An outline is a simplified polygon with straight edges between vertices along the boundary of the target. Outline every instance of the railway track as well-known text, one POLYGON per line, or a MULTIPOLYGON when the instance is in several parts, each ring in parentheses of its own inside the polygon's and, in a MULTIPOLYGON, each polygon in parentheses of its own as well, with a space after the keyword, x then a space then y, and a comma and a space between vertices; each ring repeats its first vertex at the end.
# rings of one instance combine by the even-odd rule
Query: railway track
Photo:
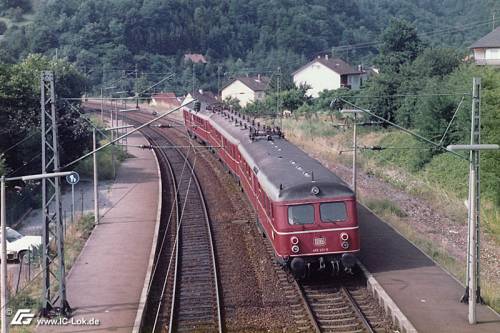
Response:
MULTIPOLYGON (((319 282, 297 282, 281 269, 279 265, 275 264, 275 270, 281 288, 289 304, 291 314, 295 321, 295 328, 300 332, 389 332, 391 325, 376 302, 369 294, 364 283, 359 278, 345 282, 326 280, 319 282)), ((179 140, 187 140, 186 134, 179 126, 183 123, 176 119, 170 118, 164 118, 160 123, 173 125, 168 131, 175 130, 177 138, 173 141, 179 144, 179 140)), ((161 135, 162 129, 157 129, 148 128, 143 131, 152 141, 152 145, 173 145, 161 135), (153 138, 150 133, 154 133, 153 138)), ((176 315, 179 318, 184 317, 188 323, 194 316, 196 312, 190 311, 183 313, 175 311, 176 301, 173 301, 172 311, 170 319, 175 321, 170 324, 169 332, 177 329, 175 322, 176 315)), ((147 114, 134 114, 129 115, 129 119, 145 121, 152 118, 147 114)), ((213 326, 191 326, 191 330, 195 327, 204 331, 214 331, 213 326)), ((190 295, 199 294, 198 300, 207 294, 205 289, 200 289, 190 295)), ((274 257, 274 252, 268 242, 264 242, 269 256, 274 257)), ((207 305, 206 309, 214 309, 207 305)), ((194 172, 191 168, 191 173, 194 177, 194 172)), ((185 157, 181 157, 183 164, 185 157)), ((200 150, 204 148, 192 148, 200 150)), ((190 237, 196 237, 192 233, 190 237)), ((176 300, 176 296, 170 298, 176 300)), ((187 326, 197 324, 191 323, 187 326)))
POLYGON ((173 145, 157 129, 146 128, 141 131, 153 146, 162 160, 168 164, 176 195, 175 214, 171 215, 176 226, 170 229, 175 232, 174 242, 166 274, 156 308, 156 315, 151 329, 155 332, 189 332, 193 331, 214 332, 222 332, 222 323, 216 260, 213 243, 209 218, 198 180, 188 159, 179 149, 166 148, 173 145))
POLYGON ((371 325, 351 293, 345 286, 330 282, 318 284, 306 283, 301 283, 300 286, 302 296, 309 307, 315 322, 315 331, 320 332, 375 332, 371 325))

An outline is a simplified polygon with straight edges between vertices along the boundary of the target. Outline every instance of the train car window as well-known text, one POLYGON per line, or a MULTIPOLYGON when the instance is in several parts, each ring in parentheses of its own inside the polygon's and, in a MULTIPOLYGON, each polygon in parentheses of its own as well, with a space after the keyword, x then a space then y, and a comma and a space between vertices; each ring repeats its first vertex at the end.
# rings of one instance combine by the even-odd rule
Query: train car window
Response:
POLYGON ((313 205, 306 204, 304 205, 297 205, 288 207, 288 221, 290 225, 295 225, 314 224, 314 209, 313 205))
POLYGON ((332 202, 328 203, 320 203, 320 213, 322 222, 329 222, 346 221, 346 207, 344 202, 332 202))

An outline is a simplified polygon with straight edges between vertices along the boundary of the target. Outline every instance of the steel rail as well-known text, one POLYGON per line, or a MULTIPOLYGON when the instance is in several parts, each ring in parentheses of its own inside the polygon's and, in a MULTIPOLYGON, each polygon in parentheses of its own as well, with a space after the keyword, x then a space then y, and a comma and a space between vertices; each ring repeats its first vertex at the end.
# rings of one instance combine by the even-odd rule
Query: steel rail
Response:
MULTIPOLYGON (((211 230, 210 220, 208 216, 208 211, 198 178, 196 176, 193 166, 183 152, 176 147, 175 150, 180 157, 186 161, 190 175, 188 188, 193 180, 197 194, 201 202, 201 207, 204 217, 204 224, 207 229, 208 242, 211 259, 211 265, 213 273, 213 279, 215 299, 217 328, 218 332, 222 332, 223 328, 221 308, 220 291, 218 279, 216 257, 215 255, 214 242, 211 230)), ((177 213, 178 217, 177 225, 175 251, 175 264, 173 282, 172 299, 170 311, 169 332, 173 332, 175 328, 176 314, 176 304, 178 301, 179 290, 178 279, 180 279, 179 272, 179 262, 182 262, 181 251, 179 247, 182 238, 181 235, 183 214, 177 213)), ((171 162, 166 153, 166 149, 158 148, 156 150, 161 151, 162 155, 166 156, 166 161, 171 171, 171 177, 176 180, 177 186, 180 190, 182 179, 177 179, 179 175, 176 176, 171 162)), ((155 128, 143 129, 144 132, 151 131, 169 143, 170 141, 164 133, 155 128)), ((183 212, 185 207, 180 208, 181 200, 177 197, 178 206, 176 210, 183 212)), ((131 114, 128 118, 134 121, 138 121, 137 117, 132 117, 140 114, 131 114)), ((150 142, 154 143, 157 140, 148 135, 150 142)), ((186 192, 186 196, 183 203, 184 207, 188 200, 186 192)), ((177 195, 181 194, 178 190, 177 195)), ((146 116, 141 113, 140 116, 146 116)), ((164 278, 168 279, 168 276, 164 278)))
POLYGON ((370 333, 375 333, 375 331, 363 313, 355 300, 352 296, 348 289, 344 286, 343 287, 342 285, 341 290, 345 297, 348 299, 352 306, 356 314, 363 324, 364 328, 370 333))

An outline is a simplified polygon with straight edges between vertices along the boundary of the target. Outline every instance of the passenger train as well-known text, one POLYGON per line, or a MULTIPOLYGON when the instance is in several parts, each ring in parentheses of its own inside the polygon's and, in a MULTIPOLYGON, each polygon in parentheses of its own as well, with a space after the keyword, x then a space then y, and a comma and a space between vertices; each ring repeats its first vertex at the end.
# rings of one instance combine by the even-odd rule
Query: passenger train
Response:
POLYGON ((201 111, 199 101, 197 106, 183 109, 183 118, 189 135, 210 146, 237 179, 257 214, 259 228, 271 243, 279 263, 292 272, 296 278, 303 278, 316 271, 328 270, 332 272, 351 271, 356 264, 355 255, 360 249, 355 193, 342 180, 319 162, 285 139, 284 135, 279 127, 272 128, 261 125, 248 117, 223 108, 204 107, 201 111))

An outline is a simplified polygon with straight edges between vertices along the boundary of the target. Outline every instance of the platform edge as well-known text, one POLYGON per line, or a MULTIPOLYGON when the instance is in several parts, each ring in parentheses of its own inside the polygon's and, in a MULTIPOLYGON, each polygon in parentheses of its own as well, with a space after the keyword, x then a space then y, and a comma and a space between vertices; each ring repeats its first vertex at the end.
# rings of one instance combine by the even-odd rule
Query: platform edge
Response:
POLYGON ((386 314, 390 316, 393 323, 395 325, 404 333, 417 333, 417 331, 413 325, 409 320, 403 313, 392 299, 374 277, 358 259, 358 265, 365 276, 367 280, 368 288, 372 295, 376 298, 378 302, 383 308, 386 314))
POLYGON ((158 158, 156 152, 152 150, 155 160, 157 168, 158 178, 158 202, 156 224, 150 255, 147 272, 145 278, 143 287, 139 301, 139 304, 132 332, 135 333, 139 333, 141 328, 144 315, 145 308, 147 301, 148 292, 156 250, 158 239, 159 229, 161 216, 162 204, 162 189, 161 172, 159 163, 158 158))

